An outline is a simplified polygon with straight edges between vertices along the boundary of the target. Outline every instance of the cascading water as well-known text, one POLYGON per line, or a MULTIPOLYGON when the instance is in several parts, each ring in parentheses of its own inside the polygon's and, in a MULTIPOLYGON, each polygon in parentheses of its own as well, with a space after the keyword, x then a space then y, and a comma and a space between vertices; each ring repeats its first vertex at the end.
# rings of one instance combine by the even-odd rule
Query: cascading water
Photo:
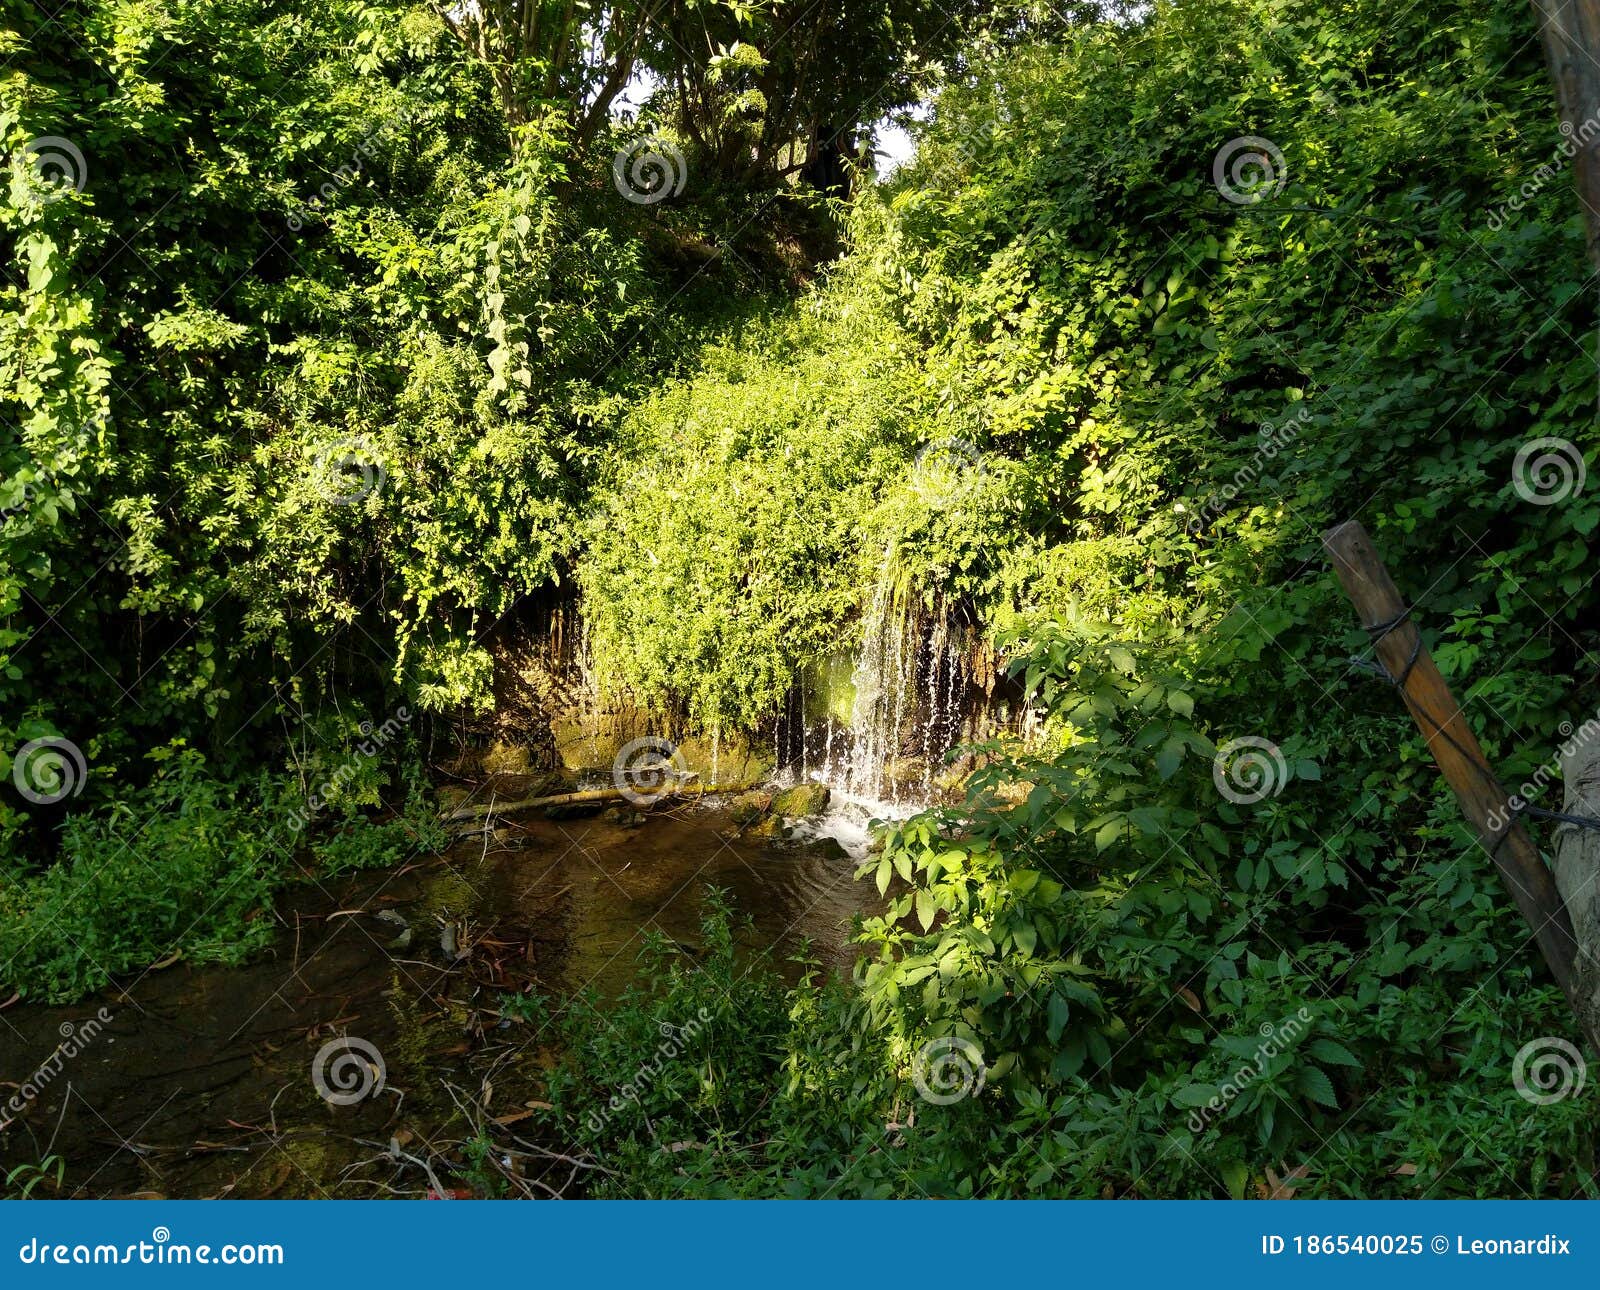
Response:
POLYGON ((780 722, 776 752, 779 765, 793 778, 821 780, 833 787, 837 810, 851 819, 829 821, 819 829, 854 847, 836 826, 843 825, 864 843, 866 818, 902 817, 934 803, 949 784, 940 782, 948 751, 959 743, 983 736, 994 724, 987 702, 995 686, 995 660, 959 604, 936 597, 927 602, 885 576, 875 589, 864 622, 860 649, 846 668, 839 659, 810 670, 791 693, 780 722))

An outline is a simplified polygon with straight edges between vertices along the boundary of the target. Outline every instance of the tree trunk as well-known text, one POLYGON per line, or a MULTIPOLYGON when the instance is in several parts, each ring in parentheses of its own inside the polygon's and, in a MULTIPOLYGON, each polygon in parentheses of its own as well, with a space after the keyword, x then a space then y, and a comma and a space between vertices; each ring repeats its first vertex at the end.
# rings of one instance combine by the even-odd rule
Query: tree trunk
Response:
POLYGON ((535 809, 627 800, 637 805, 641 796, 648 798, 647 805, 676 798, 692 798, 743 792, 755 787, 759 780, 742 783, 709 785, 689 783, 664 788, 655 793, 641 794, 635 790, 630 793, 616 787, 581 790, 504 802, 497 802, 458 808, 444 814, 439 818, 445 823, 504 815, 535 809))
MULTIPOLYGON (((1589 258, 1600 268, 1600 0, 1533 0, 1547 63, 1556 90, 1563 132, 1572 151, 1574 186, 1585 217, 1589 258)), ((1592 1035, 1600 1024, 1600 832, 1564 823, 1555 832, 1552 866, 1556 884, 1570 915, 1578 948, 1574 968, 1578 995, 1587 1002, 1587 1014, 1580 1017, 1592 1035)), ((1562 750, 1561 766, 1565 788, 1565 813, 1600 819, 1600 737, 1580 737, 1562 750)))
POLYGON ((1547 62, 1557 93, 1562 129, 1573 152, 1574 186, 1585 213, 1590 257, 1600 268, 1600 0, 1533 0, 1547 62))
MULTIPOLYGON (((1577 947, 1574 969, 1576 1005, 1587 1008, 1581 1019, 1592 1034, 1600 1027, 1600 831, 1562 822, 1555 832, 1552 868, 1555 882, 1570 915, 1577 947)), ((1565 789, 1564 814, 1600 820, 1600 732, 1584 739, 1581 731, 1570 753, 1563 751, 1561 766, 1565 789)))

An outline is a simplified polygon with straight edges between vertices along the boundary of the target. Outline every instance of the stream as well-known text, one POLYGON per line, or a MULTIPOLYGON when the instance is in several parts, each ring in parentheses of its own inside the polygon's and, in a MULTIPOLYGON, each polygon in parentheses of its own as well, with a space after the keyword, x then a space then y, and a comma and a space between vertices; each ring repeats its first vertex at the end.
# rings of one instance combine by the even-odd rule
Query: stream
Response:
POLYGON ((66 1162, 63 1195, 102 1197, 364 1197, 424 1194, 428 1181, 415 1171, 396 1189, 396 1151, 416 1153, 464 1137, 454 1101, 467 1097, 510 1130, 537 1115, 541 1072, 557 1058, 532 1024, 500 1016, 499 998, 533 989, 558 1001, 585 987, 612 996, 628 981, 649 929, 693 949, 708 886, 726 888, 737 916, 752 920, 740 943, 783 960, 806 939, 814 956, 835 970, 849 966, 851 915, 876 905, 876 893, 826 836, 859 851, 866 810, 843 803, 799 840, 762 844, 731 827, 727 803, 716 799, 654 813, 634 826, 603 817, 518 822, 399 868, 291 887, 277 902, 278 934, 271 952, 240 968, 170 963, 71 1006, 14 1005, 0 1012, 0 1097, 20 1098, 0 1136, 0 1172, 56 1154, 66 1162), (340 1037, 360 1037, 382 1061, 383 1086, 357 1104, 330 1104, 312 1082, 319 1049, 340 1037))
MULTIPOLYGON (((951 790, 961 767, 944 765, 948 750, 1007 729, 1021 734, 1028 714, 998 675, 996 660, 959 606, 909 596, 886 575, 873 596, 858 653, 829 660, 798 679, 779 719, 771 762, 781 783, 821 780, 833 787, 827 809, 766 838, 730 797, 658 805, 646 818, 624 809, 566 818, 522 818, 395 869, 295 885, 278 896, 273 949, 240 968, 168 962, 71 1006, 0 1006, 0 1173, 56 1155, 66 1165, 63 1194, 100 1197, 369 1197, 445 1190, 425 1162, 460 1156, 470 1123, 510 1137, 549 1163, 551 1119, 541 1115, 545 1072, 560 1059, 553 1028, 503 1001, 533 992, 560 1009, 580 991, 613 998, 633 977, 646 936, 653 931, 695 953, 708 887, 727 890, 744 954, 766 953, 791 982, 802 969, 789 959, 803 945, 829 971, 849 970, 852 916, 884 908, 873 884, 853 881, 872 818, 901 818, 951 790)), ((526 704, 548 724, 551 748, 580 784, 611 785, 637 731, 609 727, 578 619, 557 607, 543 654, 546 682, 526 704), (575 693, 570 712, 539 709, 538 693, 575 693)), ((714 737, 694 771, 712 784, 747 772, 718 766, 725 749, 714 737)), ((528 796, 530 782, 489 785, 502 802, 528 796)))

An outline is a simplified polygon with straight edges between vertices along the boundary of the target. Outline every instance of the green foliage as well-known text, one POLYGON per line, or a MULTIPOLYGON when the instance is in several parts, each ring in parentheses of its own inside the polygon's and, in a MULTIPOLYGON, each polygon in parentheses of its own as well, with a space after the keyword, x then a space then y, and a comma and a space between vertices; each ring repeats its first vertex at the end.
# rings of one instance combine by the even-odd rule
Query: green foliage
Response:
POLYGON ((176 756, 136 799, 120 801, 97 813, 72 817, 64 827, 59 861, 38 875, 11 874, 0 891, 0 977, 29 995, 51 999, 70 999, 180 950, 191 962, 238 962, 267 943, 274 931, 268 900, 275 873, 284 863, 288 831, 263 819, 260 797, 222 788, 193 753, 176 756))
POLYGON ((21 1164, 8 1171, 3 1179, 7 1199, 28 1200, 36 1190, 45 1189, 59 1192, 65 1176, 66 1163, 64 1158, 56 1155, 47 1155, 41 1161, 21 1164))
MULTIPOLYGON (((863 870, 892 903, 863 935, 873 953, 840 1026, 885 1045, 887 1073, 930 1038, 981 1048, 992 1084, 1015 1110, 979 1130, 904 1136, 940 1162, 930 1191, 1239 1195, 1310 1161, 1301 1195, 1594 1194, 1592 1111, 1533 1116, 1509 1083, 1510 1055, 1536 1037, 1573 1029, 1527 950, 1496 876, 1460 825, 1426 750, 1385 688, 1346 665, 1365 644, 1320 552, 1324 527, 1359 514, 1377 539, 1470 717, 1512 777, 1589 713, 1560 678, 1587 673, 1595 638, 1593 583, 1581 572, 1600 504, 1578 491, 1540 506, 1514 480, 1517 450, 1548 435, 1592 459, 1594 320, 1581 225, 1565 181, 1547 81, 1522 6, 1161 4, 1144 21, 974 47, 968 77, 940 96, 915 164, 856 211, 851 258, 820 288, 814 308, 883 313, 918 429, 900 438, 900 475, 862 457, 870 494, 841 491, 812 529, 838 514, 857 538, 838 557, 855 559, 852 603, 830 563, 785 583, 783 650, 755 629, 761 616, 683 560, 660 566, 647 591, 590 585, 633 671, 653 672, 659 692, 668 618, 642 630, 610 601, 671 605, 692 640, 700 613, 718 623, 723 692, 824 649, 806 629, 851 604, 884 576, 927 593, 968 595, 1008 646, 1045 733, 1030 747, 986 747, 961 805, 904 824, 863 870), (969 439, 1001 503, 976 501, 916 513, 914 444, 969 439), (1274 181, 1231 200, 1213 183, 1213 160, 1244 135, 1273 143, 1274 181), (1237 802, 1219 790, 1212 759, 1241 738, 1270 744, 1268 792, 1237 802), (1294 1036, 1260 1060, 1262 1027, 1294 1036)), ((749 451, 674 499, 653 533, 749 532, 720 481, 760 467, 749 451)), ((721 409, 733 388, 711 365, 659 397, 679 424, 721 409)))
POLYGON ((919 401, 905 363, 895 355, 893 325, 880 315, 843 308, 828 313, 807 310, 781 323, 746 330, 701 352, 695 374, 639 401, 631 409, 589 525, 590 545, 579 569, 597 672, 645 703, 669 709, 680 705, 697 724, 755 727, 780 704, 797 668, 847 641, 868 571, 861 554, 881 525, 875 514, 886 480, 899 473, 918 434, 919 401))
POLYGON ((507 1012, 537 1024, 541 1041, 558 1043, 567 1057, 549 1076, 550 1116, 564 1141, 574 1141, 608 1172, 599 1178, 626 1177, 629 1194, 671 1195, 685 1192, 684 1170, 694 1178, 693 1189, 717 1191, 719 1179, 748 1171, 774 1095, 788 1023, 786 993, 770 962, 740 963, 734 949, 734 924, 723 894, 708 889, 697 959, 657 934, 649 934, 636 979, 617 1000, 603 1004, 585 994, 554 1009, 519 1003, 507 1012))
POLYGON ((869 955, 850 990, 736 966, 726 921, 714 907, 702 963, 655 945, 650 980, 615 1006, 503 1005, 568 1044, 551 1092, 560 1126, 607 1165, 601 1190, 654 1194, 1243 1195, 1295 1172, 1302 1195, 1594 1194, 1594 1124, 1580 1099, 1531 1111, 1509 1084, 1514 1052, 1569 1025, 1394 697, 1346 666, 1366 644, 1326 569, 1318 532, 1355 515, 1370 528, 1493 759, 1515 780, 1593 708, 1563 680, 1587 674, 1596 641, 1593 488, 1543 506, 1516 477, 1518 449, 1547 437, 1594 457, 1593 297, 1546 78, 1525 4, 1166 0, 1131 21, 1044 21, 1025 6, 992 6, 933 103, 915 162, 842 216, 849 254, 811 276, 800 234, 822 218, 770 190, 780 152, 860 115, 864 81, 887 82, 886 106, 915 99, 915 52, 945 48, 913 6, 878 3, 801 43, 766 6, 668 5, 667 30, 693 49, 676 102, 653 105, 712 182, 659 208, 621 200, 586 96, 601 65, 679 66, 682 55, 631 40, 623 5, 584 69, 568 22, 508 69, 419 3, 68 0, 55 20, 25 2, 8 9, 4 76, 0 424, 0 770, 31 740, 69 739, 89 765, 82 796, 60 806, 0 799, 0 978, 37 997, 67 998, 170 955, 234 963, 268 939, 272 892, 299 872, 347 872, 440 843, 415 767, 426 731, 361 751, 371 713, 474 717, 494 705, 493 628, 554 584, 580 585, 596 668, 613 690, 704 729, 761 727, 800 671, 851 646, 876 592, 970 607, 1027 690, 1037 738, 987 747, 960 803, 906 822, 865 869, 891 906, 862 929, 869 955), (981 1050, 986 1088, 950 1107, 917 1103, 907 1080, 930 1040, 981 1050), (1229 795, 1215 759, 1245 739, 1267 749, 1268 792, 1229 795), (82 151, 81 184, 41 191, 29 146, 57 138, 82 151), (815 276, 798 302, 773 287, 815 276))
POLYGON ((269 944, 277 929, 272 914, 272 893, 302 875, 332 876, 355 869, 388 865, 442 847, 446 841, 433 804, 414 780, 400 812, 376 819, 350 805, 307 828, 308 807, 288 777, 263 777, 251 786, 222 782, 194 751, 173 748, 151 754, 161 768, 148 784, 94 813, 72 815, 64 824, 57 863, 33 872, 13 861, 0 876, 0 985, 32 998, 68 1001, 180 954, 187 962, 238 964, 269 944))

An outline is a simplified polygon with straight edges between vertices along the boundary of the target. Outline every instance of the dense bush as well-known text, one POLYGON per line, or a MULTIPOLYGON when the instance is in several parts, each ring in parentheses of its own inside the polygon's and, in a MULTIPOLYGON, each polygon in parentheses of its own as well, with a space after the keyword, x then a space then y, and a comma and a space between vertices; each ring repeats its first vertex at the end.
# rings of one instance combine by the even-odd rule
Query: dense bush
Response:
MULTIPOLYGON (((1573 1030, 1487 860, 1463 827, 1395 696, 1347 664, 1366 645, 1317 545, 1323 527, 1359 515, 1373 532, 1469 717, 1510 778, 1543 762, 1592 705, 1560 678, 1588 676, 1596 592, 1583 569, 1600 504, 1570 487, 1548 505, 1514 461, 1529 440, 1564 439, 1569 467, 1594 448, 1591 296, 1581 226, 1566 183, 1540 167, 1561 155, 1549 91, 1522 6, 1326 6, 1241 3, 1159 6, 1140 24, 1081 28, 1058 43, 973 53, 969 81, 942 94, 912 169, 857 213, 854 251, 811 308, 874 314, 921 414, 900 433, 901 476, 862 465, 871 489, 811 495, 815 456, 779 473, 770 436, 799 441, 784 410, 732 440, 746 450, 657 513, 636 481, 630 511, 650 524, 642 543, 717 532, 757 552, 750 512, 716 485, 747 472, 825 512, 813 529, 853 534, 859 607, 883 553, 917 586, 976 599, 1048 720, 1043 748, 992 747, 960 806, 911 821, 864 872, 898 894, 887 917, 869 924, 853 1029, 877 1037, 903 1060, 932 1038, 973 1044, 1016 1119, 904 1131, 941 1159, 930 1190, 1240 1194, 1302 1164, 1301 1194, 1594 1194, 1595 1117, 1588 1107, 1532 1115, 1509 1077, 1523 1043, 1573 1030), (971 438, 1015 513, 996 526, 979 506, 938 509, 934 525, 890 521, 917 445, 971 438), (1270 792, 1254 803, 1229 800, 1212 777, 1217 747, 1242 738, 1266 744, 1270 792), (1258 189, 1222 193, 1211 167, 1243 138, 1258 189)), ((689 552, 641 594, 592 587, 636 660, 666 653, 610 603, 675 605, 682 622, 715 616, 719 643, 747 648, 755 677, 805 663, 815 643, 803 624, 763 641, 765 606, 730 573, 699 579, 689 552)), ((761 410, 804 358, 780 369, 708 367, 657 399, 676 425, 722 424, 729 400, 761 410)), ((782 602, 827 624, 842 598, 835 565, 818 565, 782 602)))
MULTIPOLYGON (((3 38, 8 195, 0 473, 0 773, 26 742, 64 736, 86 754, 87 789, 66 814, 1 800, 0 974, 32 993, 68 995, 172 951, 231 960, 261 942, 270 890, 292 871, 267 822, 345 762, 352 732, 399 709, 470 715, 491 702, 487 631, 534 592, 575 577, 606 683, 704 728, 761 726, 800 670, 850 645, 876 587, 974 607, 1042 717, 1035 744, 990 746, 961 803, 901 826, 865 871, 893 903, 861 933, 869 954, 850 990, 736 972, 715 924, 709 965, 672 964, 610 1020, 574 1010, 557 1112, 583 1127, 603 1090, 640 1067, 660 1020, 713 1011, 684 1062, 585 1135, 615 1191, 823 1194, 1245 1194, 1291 1176, 1303 1194, 1595 1194, 1593 1100, 1530 1109, 1510 1083, 1513 1053, 1571 1026, 1393 694, 1348 664, 1366 645, 1317 544, 1323 527, 1357 516, 1371 529, 1470 720, 1508 779, 1532 770, 1589 711, 1596 608, 1588 542, 1600 518, 1594 490, 1545 490, 1520 457, 1526 444, 1558 439, 1571 470, 1594 451, 1593 295, 1546 76, 1525 4, 1168 0, 1121 20, 1049 24, 1002 5, 937 93, 914 163, 837 214, 849 248, 794 301, 775 289, 807 273, 798 234, 831 218, 799 201, 728 180, 656 208, 619 199, 604 147, 577 148, 564 110, 505 127, 489 72, 423 6, 68 0, 57 22, 24 3, 3 38), (985 1091, 941 1108, 908 1091, 918 1052, 936 1040, 982 1054, 985 1091), (82 191, 38 191, 27 145, 67 134, 86 159, 82 191), (1269 792, 1240 802, 1214 759, 1244 739, 1265 753, 1269 792), (197 886, 219 891, 216 917, 186 933, 172 911, 197 886), (103 925, 112 878, 142 913, 137 927, 103 925)), ((292 858, 346 869, 424 842, 395 817, 367 842, 351 823, 401 803, 403 776, 366 766, 292 858)))

